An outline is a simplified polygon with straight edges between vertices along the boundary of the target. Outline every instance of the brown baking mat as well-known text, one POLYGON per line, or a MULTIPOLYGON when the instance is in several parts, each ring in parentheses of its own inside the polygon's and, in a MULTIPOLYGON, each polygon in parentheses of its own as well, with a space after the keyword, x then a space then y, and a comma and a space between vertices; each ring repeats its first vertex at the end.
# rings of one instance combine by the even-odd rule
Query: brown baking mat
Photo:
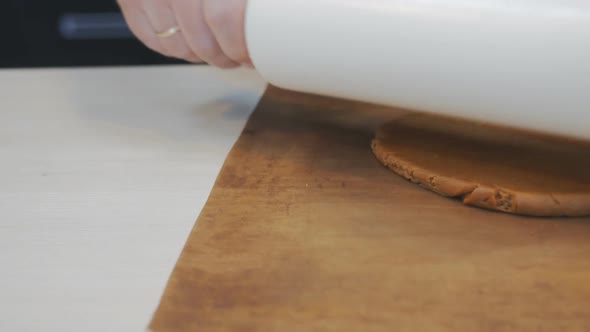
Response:
POLYGON ((465 207, 458 201, 438 196, 407 181, 381 166, 371 153, 370 145, 375 126, 402 113, 364 104, 287 92, 271 87, 263 98, 227 159, 212 192, 173 272, 150 327, 156 332, 195 331, 560 331, 590 331, 590 219, 548 219, 528 218, 465 207))

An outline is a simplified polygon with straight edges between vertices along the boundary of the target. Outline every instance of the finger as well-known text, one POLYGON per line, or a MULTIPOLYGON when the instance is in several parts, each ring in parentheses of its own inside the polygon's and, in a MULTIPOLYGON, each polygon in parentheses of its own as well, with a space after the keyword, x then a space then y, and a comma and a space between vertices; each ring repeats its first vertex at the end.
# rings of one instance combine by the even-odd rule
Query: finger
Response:
POLYGON ((222 1, 216 0, 204 0, 203 8, 205 19, 208 25, 224 53, 232 60, 241 64, 249 64, 251 63, 246 44, 244 28, 244 23, 247 0, 226 0, 222 1))
POLYGON ((153 32, 150 24, 144 12, 140 9, 135 7, 127 6, 121 6, 121 10, 129 28, 134 35, 147 47, 152 50, 161 54, 164 50, 159 40, 153 32))
POLYGON ((188 62, 195 63, 203 63, 203 60, 193 53, 190 57, 186 59, 188 62))
POLYGON ((154 31, 152 33, 158 38, 164 50, 164 54, 169 56, 187 60, 194 58, 194 54, 185 42, 182 29, 170 36, 163 38, 157 37, 157 33, 162 32, 174 27, 178 26, 173 10, 165 0, 147 0, 145 3, 145 12, 154 31))
POLYGON ((175 12, 177 21, 183 32, 186 42, 193 52, 200 58, 210 64, 223 68, 229 68, 239 66, 224 54, 221 48, 215 39, 214 35, 206 24, 202 9, 202 0, 174 0, 171 5, 175 12))

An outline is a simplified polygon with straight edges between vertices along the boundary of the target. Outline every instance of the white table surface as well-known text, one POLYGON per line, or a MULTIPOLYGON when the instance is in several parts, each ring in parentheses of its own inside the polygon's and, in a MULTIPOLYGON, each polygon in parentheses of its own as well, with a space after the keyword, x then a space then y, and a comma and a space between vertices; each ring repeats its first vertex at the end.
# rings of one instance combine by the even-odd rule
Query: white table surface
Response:
POLYGON ((262 94, 265 84, 254 72, 241 69, 228 71, 199 66, 163 66, 159 67, 0 70, 0 331, 145 331, 188 235, 206 200, 226 156, 262 94))

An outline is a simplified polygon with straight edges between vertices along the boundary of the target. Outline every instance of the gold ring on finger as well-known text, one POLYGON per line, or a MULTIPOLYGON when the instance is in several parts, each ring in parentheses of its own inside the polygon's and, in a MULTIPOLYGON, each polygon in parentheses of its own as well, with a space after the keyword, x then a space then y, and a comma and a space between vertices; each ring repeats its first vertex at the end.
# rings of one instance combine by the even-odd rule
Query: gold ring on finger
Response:
POLYGON ((167 38, 172 36, 181 30, 180 29, 178 26, 177 26, 173 26, 175 27, 172 27, 163 31, 159 32, 156 33, 159 38, 167 38))

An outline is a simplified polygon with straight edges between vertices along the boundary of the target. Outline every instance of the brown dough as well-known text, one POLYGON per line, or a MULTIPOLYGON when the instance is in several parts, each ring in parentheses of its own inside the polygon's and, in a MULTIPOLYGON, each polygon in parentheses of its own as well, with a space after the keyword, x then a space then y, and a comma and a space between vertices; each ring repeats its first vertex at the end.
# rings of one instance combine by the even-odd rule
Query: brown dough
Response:
POLYGON ((462 198, 464 204, 516 214, 539 216, 590 216, 590 143, 572 140, 488 125, 481 123, 417 113, 412 113, 392 121, 379 128, 372 144, 373 152, 382 163, 398 174, 428 189, 445 196, 462 198))

